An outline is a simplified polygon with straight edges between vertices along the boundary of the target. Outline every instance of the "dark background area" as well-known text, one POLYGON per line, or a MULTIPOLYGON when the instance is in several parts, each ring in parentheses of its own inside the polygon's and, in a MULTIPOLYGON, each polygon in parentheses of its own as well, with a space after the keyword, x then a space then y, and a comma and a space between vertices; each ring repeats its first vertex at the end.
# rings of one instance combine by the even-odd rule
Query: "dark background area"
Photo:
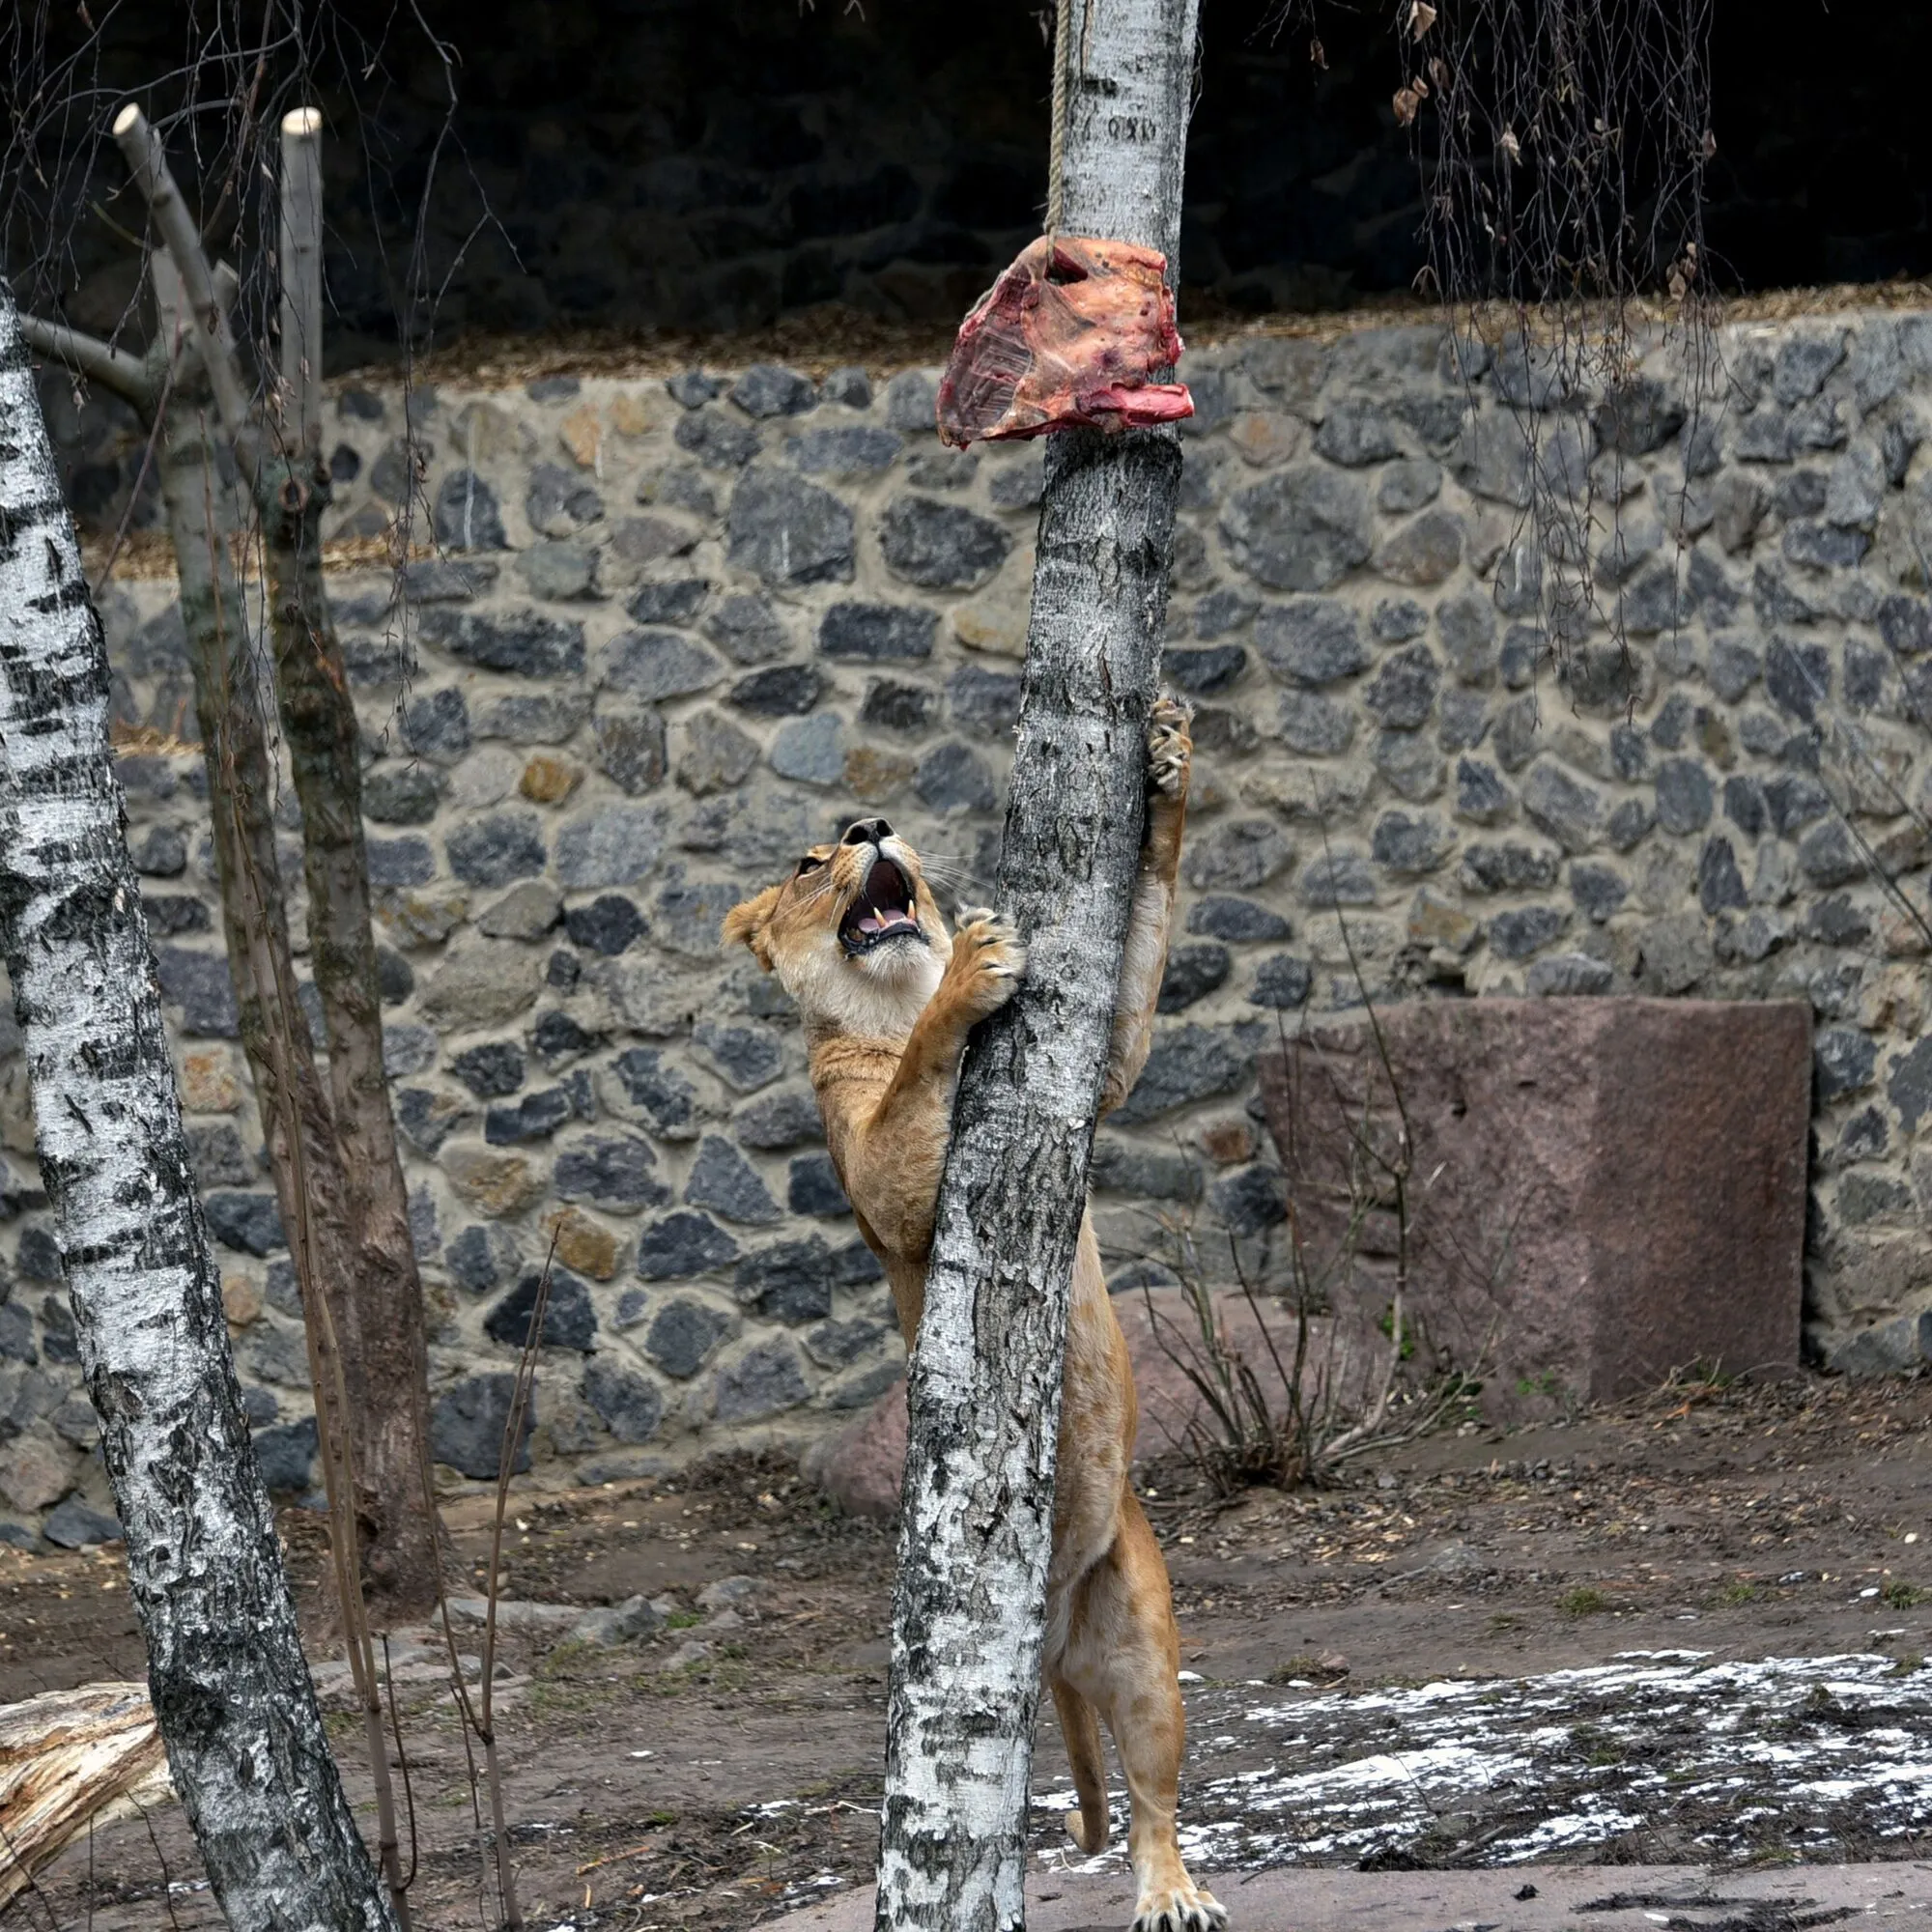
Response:
MULTIPOLYGON (((1040 221, 1048 70, 1040 20, 1022 0, 961 9, 920 0, 422 0, 419 21, 384 0, 341 0, 311 36, 312 94, 327 111, 334 368, 434 326, 437 336, 583 327, 730 331, 830 301, 891 321, 947 321, 960 313, 1040 221), (431 33, 456 53, 454 109, 431 33)), ((1182 316, 1324 308, 1408 288, 1423 259, 1418 162, 1389 102, 1405 72, 1392 4, 1360 11, 1321 4, 1314 18, 1328 65, 1312 64, 1307 11, 1285 21, 1268 0, 1205 0, 1202 90, 1188 158, 1182 316)), ((1874 4, 1759 6, 1718 0, 1712 65, 1718 154, 1709 173, 1707 234, 1721 284, 1746 290, 1932 272, 1932 126, 1913 102, 1932 43, 1932 10, 1874 4)), ((114 326, 136 286, 132 251, 110 224, 130 219, 118 156, 95 152, 91 183, 50 168, 11 209, 8 259, 24 298, 99 330, 114 326)), ((158 0, 106 11, 82 125, 103 125, 119 98, 143 98, 156 118, 184 108, 183 71, 213 15, 158 0)), ((170 135, 191 191, 215 199, 185 149, 223 116, 207 111, 170 135)), ((216 101, 234 85, 233 71, 203 67, 202 92, 216 101)), ((55 10, 55 51, 80 40, 72 9, 55 10)), ((43 145, 44 158, 86 152, 78 128, 43 145)), ((248 185, 229 208, 250 220, 248 185)))

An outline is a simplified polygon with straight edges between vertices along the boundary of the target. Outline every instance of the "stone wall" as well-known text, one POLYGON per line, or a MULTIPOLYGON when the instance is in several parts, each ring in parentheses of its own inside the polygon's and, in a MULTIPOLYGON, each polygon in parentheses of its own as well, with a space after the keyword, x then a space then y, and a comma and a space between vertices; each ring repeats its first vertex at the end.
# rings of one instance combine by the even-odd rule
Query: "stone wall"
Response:
MULTIPOLYGON (((1188 357, 1193 392, 1167 673, 1198 701, 1195 808, 1161 1024, 1146 1077, 1098 1139, 1095 1208, 1111 1266, 1131 1278, 1176 1221, 1264 1247, 1283 1209, 1253 1097, 1253 1060, 1280 1029, 1360 1007, 1360 980, 1379 999, 1484 994, 1804 997, 1816 1014, 1816 1099, 1806 1321, 1816 1354, 1867 1369, 1918 1358, 1914 1318, 1932 1295, 1925 974, 1927 606, 1932 318, 1864 314, 1726 333, 1721 396, 1687 420, 1665 351, 1611 404, 1560 394, 1540 362, 1451 354, 1435 329, 1246 339, 1188 357), (1525 426, 1548 471, 1594 492, 1600 595, 1622 618, 1549 644, 1525 426)), ((332 582, 367 737, 370 853, 382 925, 389 1055, 431 1305, 438 1456, 471 1478, 493 1473, 507 1345, 554 1231, 561 1263, 538 1400, 538 1467, 607 1476, 725 1444, 807 1436, 872 1399, 899 1371, 886 1295, 822 1150, 797 1025, 781 991, 715 941, 721 914, 862 809, 885 813, 978 898, 992 878, 1017 693, 1041 456, 1028 445, 950 454, 931 434, 932 373, 804 375, 768 367, 643 384, 554 378, 507 394, 416 394, 410 409, 439 555, 332 582)), ((248 1100, 213 899, 198 755, 164 749, 191 711, 169 584, 132 582, 107 596, 131 825, 243 1376, 274 1479, 306 1484, 310 1444, 296 1303, 248 1100)), ((51 1241, 37 1211, 17 1039, 0 1057, 8 1181, 0 1331, 0 1488, 21 1536, 51 1503, 58 1534, 96 1534, 104 1501, 51 1241)), ((401 395, 345 388, 328 406, 342 534, 384 526, 413 466, 401 395)))

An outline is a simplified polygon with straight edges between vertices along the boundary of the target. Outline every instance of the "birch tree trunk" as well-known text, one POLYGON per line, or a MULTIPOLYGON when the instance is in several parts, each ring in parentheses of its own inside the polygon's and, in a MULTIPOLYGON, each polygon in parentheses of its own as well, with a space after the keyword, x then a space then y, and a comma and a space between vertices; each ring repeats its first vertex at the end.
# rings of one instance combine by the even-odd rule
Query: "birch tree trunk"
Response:
POLYGON ((107 737, 109 671, 71 521, 62 499, 10 290, 0 281, 0 936, 27 1045, 43 1179, 55 1209, 82 1363, 126 1538, 130 1585, 148 1646, 150 1690, 176 1782, 224 1915, 240 1932, 378 1932, 393 1924, 338 1780, 306 1670, 268 1501, 254 1464, 181 1120, 152 959, 107 737))
MULTIPOLYGON (((1016 999, 983 1027, 962 1071, 908 1392, 909 1433, 895 1616, 877 1922, 882 1932, 1001 1932, 1019 1927, 1069 1283, 1143 825, 1146 729, 1156 686, 1181 461, 1172 431, 1079 432, 1049 440, 1018 737, 996 900, 1027 940, 1030 966, 1016 999)), ((1175 271, 1197 0, 1061 0, 1070 8, 1059 227, 1068 233, 1124 240, 1162 250, 1175 271)))

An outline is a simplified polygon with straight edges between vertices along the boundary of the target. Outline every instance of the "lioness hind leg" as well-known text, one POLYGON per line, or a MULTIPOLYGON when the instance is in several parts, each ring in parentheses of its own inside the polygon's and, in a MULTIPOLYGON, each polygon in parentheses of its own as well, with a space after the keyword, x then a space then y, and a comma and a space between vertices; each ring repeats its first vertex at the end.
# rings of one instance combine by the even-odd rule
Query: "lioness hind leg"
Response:
POLYGON ((1090 1858, 1107 1850, 1111 1826, 1098 1718, 1095 1708, 1061 1676, 1055 1674, 1051 1687, 1078 1802, 1078 1812, 1068 1814, 1065 1825, 1070 1839, 1090 1858))
POLYGON ((1228 1921, 1225 1907, 1189 1878, 1177 1841, 1177 1795, 1186 1722, 1178 1685, 1179 1643, 1164 1561, 1136 1498, 1123 1498, 1120 1535, 1108 1554, 1077 1585, 1079 1597, 1060 1672, 1105 1719, 1123 1768, 1131 1802, 1129 1851, 1137 1881, 1137 1902, 1131 1932, 1218 1932, 1228 1921))

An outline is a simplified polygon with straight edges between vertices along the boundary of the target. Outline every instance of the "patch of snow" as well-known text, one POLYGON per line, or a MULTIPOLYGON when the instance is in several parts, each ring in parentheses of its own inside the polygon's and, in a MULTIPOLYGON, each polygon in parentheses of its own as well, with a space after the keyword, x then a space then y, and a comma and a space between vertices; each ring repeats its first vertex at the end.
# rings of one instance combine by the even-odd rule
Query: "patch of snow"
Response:
MULTIPOLYGON (((1208 1693, 1200 1717, 1239 1727, 1211 1732, 1198 1722, 1194 1778, 1181 1790, 1182 1853, 1207 1871, 1364 1857, 1447 1831, 1463 1861, 1508 1865, 1601 1843, 1640 1827, 1680 1819, 1698 1844, 1737 1854, 1781 1833, 1787 1842, 1828 1843, 1848 1825, 1883 1837, 1921 1829, 1932 1816, 1932 1672, 1876 1653, 1721 1662, 1703 1652, 1672 1649, 1622 1653, 1606 1663, 1515 1679, 1463 1680, 1243 1703, 1252 1684, 1208 1693), (1271 1754, 1263 1766, 1214 1777, 1214 1759, 1263 1748, 1271 1754)), ((1125 1869, 1123 1847, 1091 1859, 1059 1842, 1039 1853, 1049 1869, 1109 1873, 1125 1869)), ((1067 1812, 1076 1801, 1064 1789, 1036 1800, 1041 1811, 1067 1812)), ((1118 1844, 1126 1825, 1123 1804, 1116 1813, 1118 1844)))

